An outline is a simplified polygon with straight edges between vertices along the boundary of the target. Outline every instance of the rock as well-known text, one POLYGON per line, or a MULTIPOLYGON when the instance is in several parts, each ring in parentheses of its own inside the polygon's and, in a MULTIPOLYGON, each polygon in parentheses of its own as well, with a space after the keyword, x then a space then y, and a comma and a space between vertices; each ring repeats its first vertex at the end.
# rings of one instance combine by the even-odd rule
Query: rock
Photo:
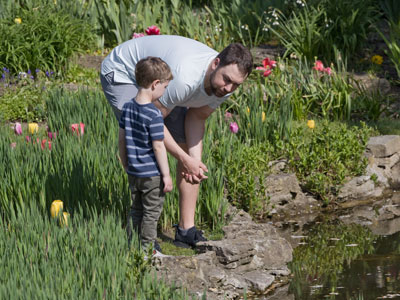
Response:
POLYGON ((230 224, 223 228, 225 234, 224 239, 217 241, 207 241, 198 243, 196 248, 201 254, 190 257, 165 257, 157 258, 156 266, 158 275, 164 277, 167 282, 186 287, 194 294, 199 295, 206 290, 206 299, 234 299, 246 291, 261 292, 268 288, 275 280, 276 276, 287 276, 291 273, 287 267, 287 263, 292 260, 292 248, 288 241, 281 237, 271 224, 260 224, 253 222, 250 216, 244 211, 231 208, 228 209, 231 220, 230 224))
POLYGON ((383 188, 375 185, 374 181, 371 178, 371 176, 359 176, 352 179, 348 182, 341 188, 338 196, 338 200, 343 201, 358 199, 362 199, 372 197, 380 197, 383 193, 383 188))
POLYGON ((396 135, 383 135, 385 136, 381 136, 371 137, 367 145, 367 151, 371 152, 372 155, 376 158, 382 158, 391 156, 396 153, 400 151, 400 136, 396 135))
POLYGON ((270 214, 286 214, 289 212, 299 212, 302 214, 306 214, 311 212, 312 208, 317 206, 317 200, 305 196, 301 189, 297 178, 295 174, 272 174, 265 179, 266 195, 269 200, 269 206, 274 209, 270 214))
POLYGON ((364 91, 368 94, 377 94, 379 93, 383 95, 387 95, 391 89, 390 83, 387 79, 376 77, 366 73, 360 73, 356 74, 353 74, 353 79, 354 77, 355 82, 354 86, 362 91, 364 91))
POLYGON ((243 277, 248 285, 252 290, 253 291, 257 292, 261 292, 265 290, 274 282, 275 278, 275 277, 263 271, 256 270, 244 274, 243 277))

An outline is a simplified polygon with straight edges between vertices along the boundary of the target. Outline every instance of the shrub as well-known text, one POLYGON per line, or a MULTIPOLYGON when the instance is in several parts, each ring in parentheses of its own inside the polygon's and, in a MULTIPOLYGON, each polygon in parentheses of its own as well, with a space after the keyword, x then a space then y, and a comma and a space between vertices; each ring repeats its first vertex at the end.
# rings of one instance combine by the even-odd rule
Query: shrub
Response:
POLYGON ((0 36, 2 36, 0 43, 0 68, 7 67, 14 75, 22 71, 39 69, 53 71, 62 74, 67 69, 69 59, 76 53, 91 47, 94 40, 94 36, 89 25, 63 11, 54 11, 45 7, 40 7, 31 10, 21 9, 18 14, 0 21, 0 36), (16 17, 20 21, 15 21, 16 17))

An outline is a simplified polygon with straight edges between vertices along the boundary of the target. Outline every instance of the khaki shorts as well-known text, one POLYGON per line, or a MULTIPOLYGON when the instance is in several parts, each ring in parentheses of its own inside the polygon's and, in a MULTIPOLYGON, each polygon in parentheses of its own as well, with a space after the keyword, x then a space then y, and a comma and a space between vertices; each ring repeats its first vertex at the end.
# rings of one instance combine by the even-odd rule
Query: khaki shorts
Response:
MULTIPOLYGON (((105 96, 111 106, 116 117, 119 122, 122 112, 122 108, 125 103, 137 96, 138 88, 135 84, 118 83, 114 81, 113 77, 113 71, 105 75, 100 74, 101 83, 105 96)), ((187 108, 185 107, 180 107, 176 106, 164 120, 164 123, 177 143, 186 143, 184 125, 187 108)))

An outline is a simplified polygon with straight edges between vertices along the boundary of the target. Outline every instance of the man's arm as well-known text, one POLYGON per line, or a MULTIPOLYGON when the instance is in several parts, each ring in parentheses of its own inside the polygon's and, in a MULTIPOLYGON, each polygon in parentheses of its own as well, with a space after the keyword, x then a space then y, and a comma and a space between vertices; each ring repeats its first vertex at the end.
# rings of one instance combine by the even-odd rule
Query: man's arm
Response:
MULTIPOLYGON (((208 172, 207 168, 200 160, 193 158, 187 153, 177 144, 172 136, 166 126, 164 126, 164 143, 167 150, 172 155, 183 164, 184 169, 186 173, 194 175, 202 178, 203 172, 208 172)), ((157 100, 154 103, 156 107, 160 110, 164 118, 172 111, 166 108, 157 100)))
POLYGON ((204 135, 205 127, 205 121, 210 115, 215 110, 208 106, 204 106, 197 108, 190 108, 187 112, 185 122, 185 133, 188 150, 190 156, 199 160, 201 160, 202 150, 202 140, 204 135))

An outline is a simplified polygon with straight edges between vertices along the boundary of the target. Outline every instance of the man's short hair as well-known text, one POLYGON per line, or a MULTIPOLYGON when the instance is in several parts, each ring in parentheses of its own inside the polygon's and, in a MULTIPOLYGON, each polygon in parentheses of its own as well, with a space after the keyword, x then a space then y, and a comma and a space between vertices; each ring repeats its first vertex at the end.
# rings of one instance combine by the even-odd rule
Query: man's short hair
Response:
POLYGON ((220 52, 216 58, 220 58, 219 67, 221 67, 232 64, 237 64, 239 71, 244 75, 249 75, 253 68, 253 59, 250 50, 239 43, 232 43, 220 52))
POLYGON ((150 56, 140 60, 136 65, 135 70, 136 83, 137 83, 139 87, 147 88, 151 85, 154 80, 160 80, 162 83, 173 79, 173 75, 168 64, 159 57, 154 57, 150 56))

